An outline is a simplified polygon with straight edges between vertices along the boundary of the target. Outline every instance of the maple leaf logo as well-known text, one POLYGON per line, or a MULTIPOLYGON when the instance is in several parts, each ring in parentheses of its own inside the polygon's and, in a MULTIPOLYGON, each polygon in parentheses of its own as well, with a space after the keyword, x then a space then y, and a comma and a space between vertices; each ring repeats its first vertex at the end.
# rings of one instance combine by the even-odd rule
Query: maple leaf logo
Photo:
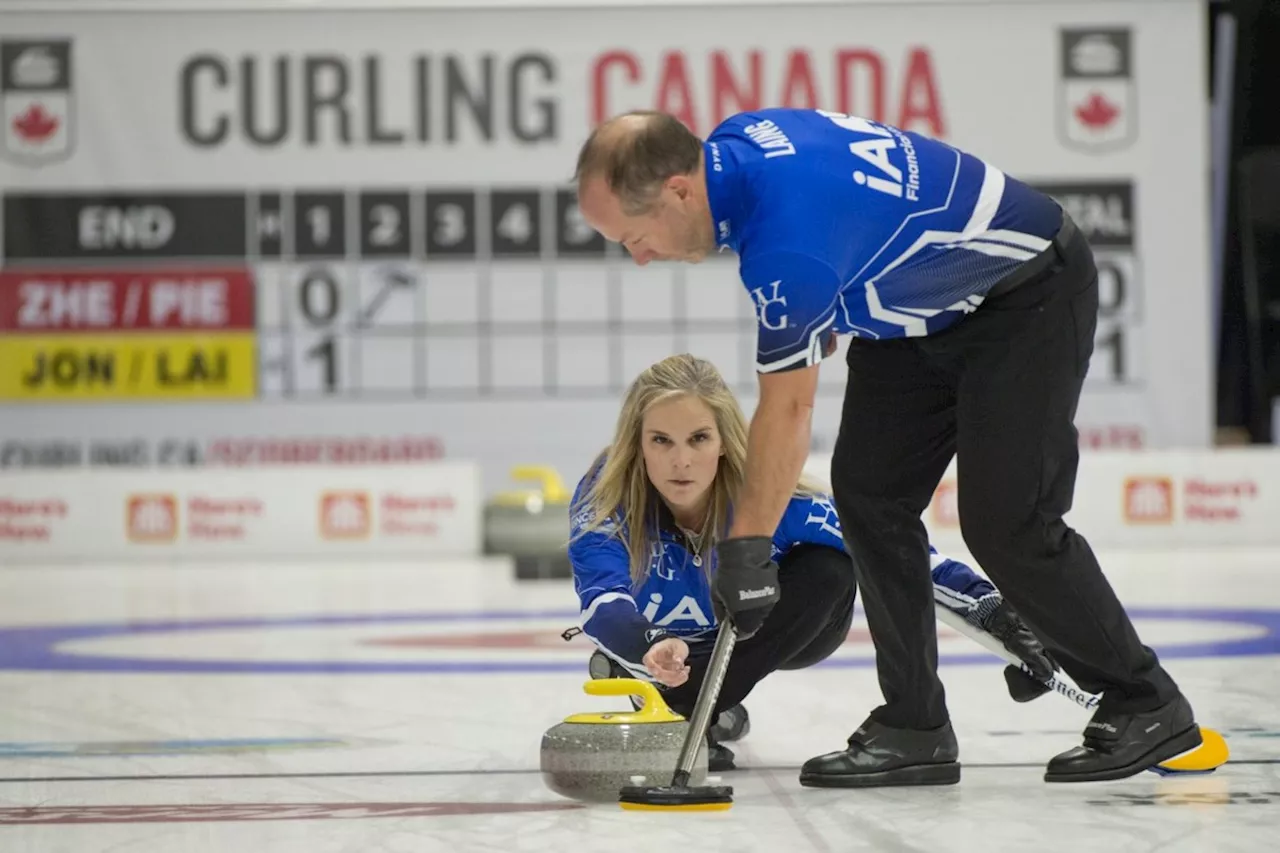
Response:
POLYGON ((31 105, 26 112, 16 117, 13 121, 13 129, 19 137, 30 142, 37 143, 45 141, 54 134, 59 125, 59 119, 55 116, 49 115, 39 103, 31 105))
POLYGON ((1102 129, 1111 124, 1119 114, 1120 111, 1099 92, 1093 92, 1087 101, 1075 108, 1075 114, 1082 123, 1088 127, 1095 129, 1102 129))

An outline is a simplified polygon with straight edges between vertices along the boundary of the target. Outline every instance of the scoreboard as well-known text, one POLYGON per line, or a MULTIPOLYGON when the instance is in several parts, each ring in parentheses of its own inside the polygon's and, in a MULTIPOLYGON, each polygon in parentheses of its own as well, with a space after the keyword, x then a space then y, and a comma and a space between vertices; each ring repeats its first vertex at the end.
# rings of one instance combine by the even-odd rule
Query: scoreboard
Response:
MULTIPOLYGON (((615 397, 648 362, 689 349, 713 359, 733 386, 754 390, 754 318, 731 253, 713 256, 700 266, 662 265, 639 270, 616 244, 607 242, 584 223, 571 187, 401 189, 127 193, 10 193, 3 197, 3 267, 0 271, 0 401, 100 400, 436 400, 615 397)), ((1102 306, 1090 387, 1140 385, 1140 292, 1132 234, 1133 192, 1127 182, 1043 186, 1069 208, 1096 248, 1102 281, 1102 306)), ((837 395, 844 385, 843 359, 831 357, 823 368, 822 390, 837 395)))
POLYGON ((690 310, 689 272, 669 269, 634 282, 637 270, 616 244, 608 243, 583 223, 572 187, 454 188, 401 189, 217 192, 8 193, 3 200, 3 268, 0 273, 0 398, 6 401, 131 400, 441 399, 575 397, 617 394, 641 364, 690 346, 690 323, 729 373, 754 385, 754 319, 731 262, 715 257, 701 273, 718 281, 707 311, 690 310))

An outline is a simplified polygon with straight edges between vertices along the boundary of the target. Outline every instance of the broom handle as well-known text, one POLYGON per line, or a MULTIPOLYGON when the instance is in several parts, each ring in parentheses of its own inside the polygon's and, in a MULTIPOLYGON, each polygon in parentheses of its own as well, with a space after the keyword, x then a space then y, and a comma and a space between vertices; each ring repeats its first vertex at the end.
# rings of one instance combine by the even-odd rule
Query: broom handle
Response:
POLYGON ((725 619, 721 623, 716 640, 692 714, 689 727, 672 782, 672 787, 686 787, 693 770, 697 754, 706 736, 736 640, 736 634, 729 620, 725 619))
POLYGON ((963 617, 940 603, 934 602, 939 620, 1021 670, 1032 678, 1044 684, 1052 690, 1084 708, 1090 710, 1096 709, 1101 697, 1087 692, 1078 686, 1063 672, 1057 672, 1047 680, 1038 679, 1025 664, 1011 652, 1003 647, 995 638, 965 621, 963 617))

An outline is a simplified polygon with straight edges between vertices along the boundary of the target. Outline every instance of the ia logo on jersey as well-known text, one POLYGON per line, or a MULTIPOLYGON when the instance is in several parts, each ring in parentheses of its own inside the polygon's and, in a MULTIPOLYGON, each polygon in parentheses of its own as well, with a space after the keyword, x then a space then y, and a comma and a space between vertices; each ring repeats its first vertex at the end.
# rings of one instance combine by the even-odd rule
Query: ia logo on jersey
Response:
POLYGON ((773 331, 785 330, 788 326, 788 315, 784 313, 777 317, 775 322, 770 322, 769 307, 775 305, 782 309, 787 308, 787 298, 778 294, 781 280, 776 280, 766 286, 758 287, 751 291, 757 305, 759 321, 764 328, 773 331), (771 288, 771 294, 765 294, 765 287, 771 288))
POLYGON ((658 627, 663 627, 671 625, 676 622, 691 622, 700 627, 708 627, 711 623, 694 596, 684 595, 671 610, 660 618, 656 618, 664 599, 662 593, 655 592, 650 594, 648 602, 643 612, 644 617, 658 627))
POLYGON ((853 178, 856 183, 887 195, 912 201, 919 201, 920 177, 918 157, 911 139, 899 130, 880 125, 861 117, 819 110, 820 114, 853 133, 869 134, 873 137, 849 143, 850 152, 864 161, 875 171, 858 169, 853 172, 853 178), (906 162, 905 171, 892 162, 889 155, 900 147, 906 162))

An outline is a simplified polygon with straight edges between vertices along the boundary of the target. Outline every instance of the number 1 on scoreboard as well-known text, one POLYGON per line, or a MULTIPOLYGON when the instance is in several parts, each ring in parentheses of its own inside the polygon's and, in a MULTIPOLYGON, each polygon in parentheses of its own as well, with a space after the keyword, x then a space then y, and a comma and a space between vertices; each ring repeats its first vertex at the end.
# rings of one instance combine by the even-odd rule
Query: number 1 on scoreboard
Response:
POLYGON ((341 268, 329 265, 314 265, 299 269, 295 282, 293 313, 291 325, 293 348, 293 393, 298 396, 337 395, 343 392, 347 383, 347 372, 344 360, 348 347, 343 332, 349 312, 349 285, 342 277, 341 268))

